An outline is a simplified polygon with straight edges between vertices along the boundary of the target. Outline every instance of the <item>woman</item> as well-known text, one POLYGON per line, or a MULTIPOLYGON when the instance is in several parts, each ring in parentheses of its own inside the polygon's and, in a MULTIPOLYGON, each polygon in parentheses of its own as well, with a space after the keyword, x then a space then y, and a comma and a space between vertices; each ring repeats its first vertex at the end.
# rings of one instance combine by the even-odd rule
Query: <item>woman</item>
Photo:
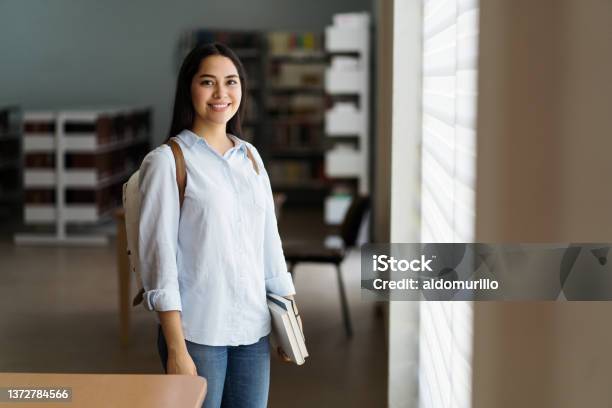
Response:
POLYGON ((210 44, 197 47, 188 54, 181 67, 178 79, 170 137, 176 136, 185 158, 187 181, 182 208, 179 204, 174 157, 168 145, 161 145, 146 156, 140 170, 140 188, 142 196, 140 227, 140 254, 146 308, 157 311, 160 324, 158 346, 161 360, 167 373, 199 375, 207 379, 207 393, 203 407, 263 407, 267 405, 270 365, 269 337, 270 318, 266 300, 267 292, 290 298, 296 293, 291 278, 287 271, 277 227, 269 178, 257 150, 250 144, 240 139, 241 131, 240 120, 245 110, 246 82, 244 68, 234 53, 223 44, 210 44))

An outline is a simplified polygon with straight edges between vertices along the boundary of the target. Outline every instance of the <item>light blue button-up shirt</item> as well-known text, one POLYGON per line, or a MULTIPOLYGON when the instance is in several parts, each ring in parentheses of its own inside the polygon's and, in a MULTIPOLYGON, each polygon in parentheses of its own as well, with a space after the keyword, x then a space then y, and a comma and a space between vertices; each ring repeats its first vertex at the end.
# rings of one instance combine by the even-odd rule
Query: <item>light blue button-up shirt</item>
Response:
POLYGON ((187 129, 178 135, 186 163, 187 179, 184 202, 180 210, 174 158, 171 149, 166 145, 159 146, 146 156, 140 168, 141 209, 139 231, 139 256, 145 293, 144 300, 146 309, 158 311, 180 310, 185 339, 195 343, 216 346, 220 345, 229 346, 252 344, 270 332, 270 317, 266 300, 266 291, 282 296, 293 295, 295 291, 291 277, 287 270, 277 226, 270 182, 259 153, 252 145, 233 136, 234 146, 221 156, 205 140, 187 129), (255 171, 246 153, 249 148, 259 167, 259 176, 255 171))

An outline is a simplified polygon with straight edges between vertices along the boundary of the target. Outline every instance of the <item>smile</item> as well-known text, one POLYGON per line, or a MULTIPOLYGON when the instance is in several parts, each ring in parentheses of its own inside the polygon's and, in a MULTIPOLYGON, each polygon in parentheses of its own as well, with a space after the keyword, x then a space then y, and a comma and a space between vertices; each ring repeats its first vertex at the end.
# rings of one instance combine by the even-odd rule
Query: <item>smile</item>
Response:
POLYGON ((213 111, 217 112, 221 112, 226 110, 231 104, 232 103, 226 103, 224 104, 208 104, 212 109, 213 111))

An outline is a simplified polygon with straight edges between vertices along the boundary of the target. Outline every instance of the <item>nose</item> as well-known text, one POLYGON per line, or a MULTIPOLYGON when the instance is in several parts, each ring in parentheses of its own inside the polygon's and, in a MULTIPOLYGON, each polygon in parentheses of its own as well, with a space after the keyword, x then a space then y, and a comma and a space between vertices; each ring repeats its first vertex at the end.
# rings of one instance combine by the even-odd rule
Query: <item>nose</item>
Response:
POLYGON ((221 99, 223 97, 227 94, 227 89, 224 84, 218 82, 214 89, 213 96, 213 97, 217 99, 221 99))

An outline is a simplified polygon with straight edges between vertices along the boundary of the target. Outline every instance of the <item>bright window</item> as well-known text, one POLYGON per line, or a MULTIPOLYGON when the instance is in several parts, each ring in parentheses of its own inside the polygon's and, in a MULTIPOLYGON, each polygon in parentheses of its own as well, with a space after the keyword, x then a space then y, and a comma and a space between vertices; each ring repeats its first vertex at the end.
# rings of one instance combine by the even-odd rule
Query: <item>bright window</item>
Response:
MULTIPOLYGON (((479 6, 478 0, 423 0, 422 147, 421 242, 470 242, 474 240, 475 194, 477 65, 479 6)), ((472 306, 470 302, 422 302, 420 309, 419 358, 419 407, 443 408, 448 407, 466 408, 471 406, 472 306)))

